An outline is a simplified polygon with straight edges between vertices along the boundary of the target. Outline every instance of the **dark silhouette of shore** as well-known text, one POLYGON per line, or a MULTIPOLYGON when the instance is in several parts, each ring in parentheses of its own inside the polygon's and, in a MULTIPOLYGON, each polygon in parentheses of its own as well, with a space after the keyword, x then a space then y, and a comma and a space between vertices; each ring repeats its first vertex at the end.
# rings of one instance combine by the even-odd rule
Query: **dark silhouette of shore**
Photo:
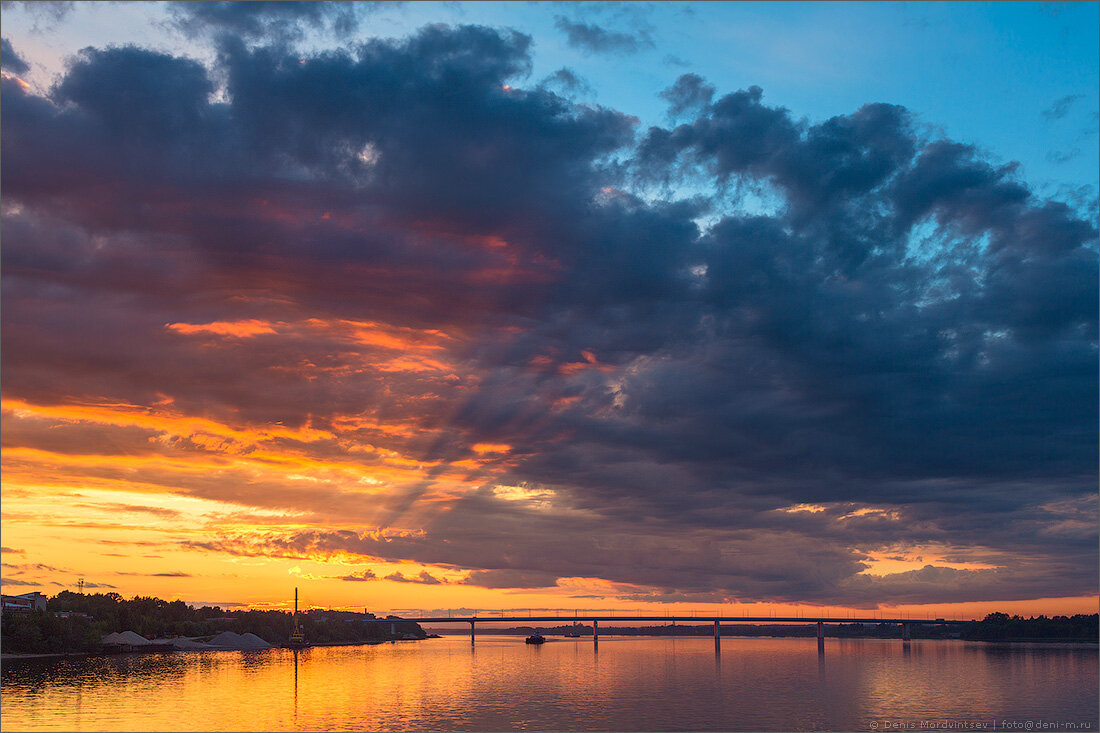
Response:
MULTIPOLYGON (((137 597, 127 600, 117 593, 85 594, 63 591, 48 600, 46 611, 3 611, 1 643, 5 654, 49 654, 94 653, 103 651, 102 638, 114 632, 132 631, 148 639, 179 637, 201 639, 229 631, 238 634, 253 634, 274 647, 284 645, 292 632, 293 620, 290 613, 277 610, 227 610, 217 606, 193 608, 181 601, 167 601, 152 597, 137 597)), ((428 636, 418 623, 392 618, 379 619, 372 614, 324 610, 310 610, 299 614, 298 620, 313 645, 358 644, 400 640, 421 640, 428 636)))
MULTIPOLYGON (((283 646, 292 632, 293 618, 287 611, 227 610, 217 606, 190 607, 185 602, 138 596, 128 600, 116 593, 86 594, 63 591, 48 600, 46 611, 3 611, 1 643, 5 654, 64 654, 105 652, 103 637, 114 632, 132 631, 148 640, 181 637, 199 640, 226 632, 255 635, 272 646, 283 646)), ((981 620, 957 626, 917 620, 910 623, 912 639, 957 639, 999 642, 1071 642, 1098 643, 1100 614, 1026 618, 993 612, 981 620)), ((376 618, 374 614, 312 609, 299 614, 299 624, 314 646, 360 644, 429 638, 419 624, 394 617, 376 618)), ((730 637, 815 637, 815 624, 726 624, 721 625, 720 635, 730 637)), ((601 627, 600 635, 635 636, 712 636, 715 626, 711 624, 601 627)), ((901 638, 902 630, 900 623, 845 623, 839 620, 825 625, 824 635, 831 638, 901 638)), ((581 624, 496 628, 487 623, 477 631, 481 634, 508 634, 560 636, 592 636, 592 626, 581 624)))

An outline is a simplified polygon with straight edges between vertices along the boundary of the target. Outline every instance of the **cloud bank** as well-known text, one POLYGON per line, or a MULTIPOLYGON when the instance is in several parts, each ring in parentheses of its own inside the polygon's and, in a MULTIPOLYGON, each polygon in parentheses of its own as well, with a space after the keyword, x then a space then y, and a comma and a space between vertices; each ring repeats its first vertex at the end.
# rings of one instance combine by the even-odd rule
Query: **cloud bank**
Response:
MULTIPOLYGON (((973 146, 929 135, 903 107, 875 103, 815 124, 767 103, 760 87, 724 93, 689 73, 663 94, 678 125, 642 129, 629 112, 576 103, 543 86, 523 87, 532 66, 529 36, 476 26, 428 26, 409 38, 365 41, 342 50, 303 54, 287 43, 257 44, 264 28, 352 22, 331 13, 286 19, 276 4, 209 3, 177 10, 184 28, 219 28, 214 66, 138 47, 85 48, 46 94, 19 83, 28 66, 7 41, 3 44, 3 334, 5 474, 70 483, 125 484, 294 515, 314 528, 236 527, 187 544, 197 550, 245 555, 407 561, 467 572, 466 583, 491 588, 556 588, 561 578, 601 579, 620 597, 644 600, 785 600, 856 605, 1020 599, 1096 593, 1097 224, 1063 202, 1039 199, 1008 165, 997 164, 973 146), (933 547, 936 562, 890 575, 863 573, 877 557, 933 547)), ((573 42, 630 51, 617 39, 567 26, 573 42)), ((439 585, 438 572, 389 579, 439 585)), ((368 569, 341 580, 376 580, 368 569)))

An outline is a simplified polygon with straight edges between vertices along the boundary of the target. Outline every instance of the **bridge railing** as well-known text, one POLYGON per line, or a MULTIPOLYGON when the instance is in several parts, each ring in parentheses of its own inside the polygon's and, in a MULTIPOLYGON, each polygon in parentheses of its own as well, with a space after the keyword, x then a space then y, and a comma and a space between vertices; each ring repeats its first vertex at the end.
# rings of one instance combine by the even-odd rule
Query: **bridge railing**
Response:
POLYGON ((716 618, 733 621, 748 618, 798 619, 808 621, 824 620, 831 622, 894 622, 901 620, 913 623, 929 623, 949 621, 969 621, 973 619, 950 618, 936 614, 887 613, 880 611, 872 611, 866 614, 847 613, 842 615, 828 612, 816 614, 806 609, 797 609, 789 613, 778 613, 771 611, 764 614, 747 609, 737 612, 731 610, 713 611, 694 609, 677 613, 661 613, 646 609, 599 608, 577 609, 547 608, 477 609, 438 609, 402 608, 381 612, 407 618, 456 618, 461 619, 476 618, 480 620, 530 618, 590 619, 595 617, 611 619, 625 617, 665 618, 671 620, 712 620, 716 618))

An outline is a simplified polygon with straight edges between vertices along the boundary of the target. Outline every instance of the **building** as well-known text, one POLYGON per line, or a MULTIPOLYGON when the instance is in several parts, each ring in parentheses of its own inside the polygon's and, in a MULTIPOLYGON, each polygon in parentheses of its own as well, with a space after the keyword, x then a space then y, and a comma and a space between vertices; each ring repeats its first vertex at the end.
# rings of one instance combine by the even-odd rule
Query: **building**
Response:
POLYGON ((32 592, 18 595, 2 595, 2 611, 29 612, 37 610, 46 611, 46 595, 40 592, 32 592))
POLYGON ((56 611, 52 614, 58 618, 83 618, 89 620, 93 620, 92 616, 86 613, 71 611, 56 611))

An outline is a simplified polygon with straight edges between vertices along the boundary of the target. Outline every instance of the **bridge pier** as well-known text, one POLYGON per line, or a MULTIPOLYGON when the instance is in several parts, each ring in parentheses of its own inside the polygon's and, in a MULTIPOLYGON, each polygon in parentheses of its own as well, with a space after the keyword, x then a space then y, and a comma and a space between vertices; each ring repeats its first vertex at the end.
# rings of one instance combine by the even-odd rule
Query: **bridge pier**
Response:
POLYGON ((471 620, 470 622, 470 634, 471 644, 474 645, 475 635, 475 621, 471 620))
POLYGON ((714 636, 716 643, 720 637, 720 624, 718 619, 714 619, 714 636))
POLYGON ((908 642, 911 640, 911 629, 909 623, 904 623, 902 630, 902 637, 903 641, 908 642))
POLYGON ((824 627, 822 621, 816 621, 816 628, 817 638, 819 643, 823 643, 824 639, 824 627))
POLYGON ((593 620, 593 639, 594 643, 598 643, 598 620, 593 620))

